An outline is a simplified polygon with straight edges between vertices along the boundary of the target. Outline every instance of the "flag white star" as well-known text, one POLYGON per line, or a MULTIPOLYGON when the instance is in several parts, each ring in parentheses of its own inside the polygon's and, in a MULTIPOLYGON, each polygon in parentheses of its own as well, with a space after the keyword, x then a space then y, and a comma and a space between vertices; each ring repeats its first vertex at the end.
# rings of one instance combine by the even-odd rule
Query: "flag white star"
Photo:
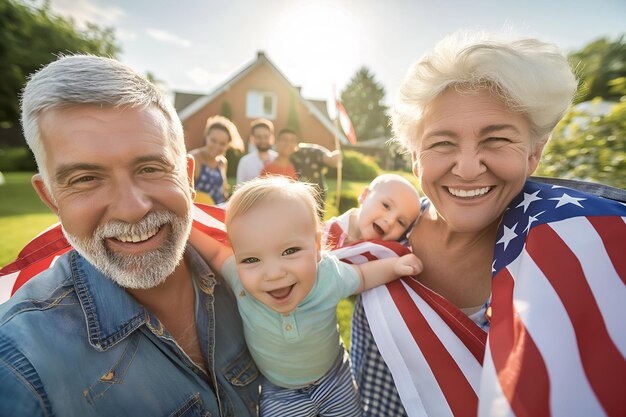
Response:
POLYGON ((586 198, 578 198, 570 196, 566 193, 565 193, 560 197, 550 198, 550 200, 554 200, 558 201, 555 208, 558 208, 564 205, 569 204, 573 204, 578 206, 582 208, 583 206, 578 202, 586 200, 586 198))
POLYGON ((530 228, 532 224, 533 223, 538 221, 537 217, 546 212, 544 211, 542 211, 533 216, 529 216, 528 221, 528 223, 525 229, 524 228, 524 233, 526 233, 530 228))
POLYGON ((515 232, 515 228, 517 227, 517 223, 510 228, 508 228, 505 224, 502 238, 497 242, 497 244, 502 243, 504 244, 504 250, 506 250, 506 248, 511 240, 512 240, 518 236, 515 232))
POLYGON ((521 203, 516 206, 516 208, 519 207, 523 206, 524 208, 523 212, 525 213, 531 203, 538 200, 542 199, 536 195, 541 191, 539 190, 538 190, 531 194, 525 193, 524 194, 524 199, 521 203))
POLYGON ((495 265, 496 261, 495 258, 492 264, 492 274, 496 271, 495 269, 495 265))

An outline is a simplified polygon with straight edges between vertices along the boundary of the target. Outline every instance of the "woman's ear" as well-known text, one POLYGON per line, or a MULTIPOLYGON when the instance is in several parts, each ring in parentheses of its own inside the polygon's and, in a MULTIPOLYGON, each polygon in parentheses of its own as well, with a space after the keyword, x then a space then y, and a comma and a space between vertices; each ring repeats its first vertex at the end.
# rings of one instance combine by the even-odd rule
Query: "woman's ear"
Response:
POLYGON ((547 142, 547 136, 546 138, 542 138, 538 140, 534 147, 529 155, 528 159, 527 176, 532 175, 538 166, 538 165, 541 160, 542 152, 547 142))
POLYGON ((412 164, 412 171, 415 177, 418 178, 419 178, 419 169, 417 157, 417 150, 416 152, 415 150, 411 152, 412 164))

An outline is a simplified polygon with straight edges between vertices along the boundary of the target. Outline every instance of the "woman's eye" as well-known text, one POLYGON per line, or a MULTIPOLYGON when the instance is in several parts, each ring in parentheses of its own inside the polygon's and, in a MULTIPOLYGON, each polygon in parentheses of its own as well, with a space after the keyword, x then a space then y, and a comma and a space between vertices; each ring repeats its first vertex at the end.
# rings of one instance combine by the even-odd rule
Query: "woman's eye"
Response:
POLYGON ((290 255, 299 252, 301 249, 297 247, 292 247, 287 249, 283 252, 283 256, 288 255, 290 255))
POLYGON ((502 137, 491 137, 485 140, 486 143, 495 144, 501 144, 510 143, 511 141, 510 139, 502 137))
POLYGON ((390 207, 388 203, 383 202, 382 204, 385 209, 389 209, 390 207))
POLYGON ((438 141, 440 142, 436 142, 430 145, 430 148, 436 148, 441 147, 452 146, 453 144, 452 142, 448 141, 438 141))
POLYGON ((255 257, 249 257, 241 260, 241 263, 246 264, 250 264, 254 263, 259 262, 259 259, 255 257))
POLYGON ((402 220, 398 220, 398 224, 402 227, 405 228, 406 226, 406 225, 405 221, 402 220))

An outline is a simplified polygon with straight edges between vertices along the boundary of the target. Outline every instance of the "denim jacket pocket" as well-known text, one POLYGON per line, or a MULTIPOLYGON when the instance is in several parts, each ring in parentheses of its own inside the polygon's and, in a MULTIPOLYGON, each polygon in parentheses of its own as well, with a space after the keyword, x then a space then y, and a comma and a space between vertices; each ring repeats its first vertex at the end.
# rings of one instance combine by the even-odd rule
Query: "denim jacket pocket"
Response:
POLYGON ((245 387, 257 379, 259 375, 259 371, 248 350, 246 348, 230 363, 221 370, 225 378, 235 387, 245 387))
POLYGON ((201 394, 197 393, 192 396, 179 408, 168 416, 171 417, 211 417, 212 414, 208 411, 204 409, 203 403, 200 395, 201 394))
MULTIPOLYGON (((257 415, 258 411, 259 395, 259 371, 250 354, 245 346, 242 351, 228 364, 221 369, 222 375, 235 391, 235 395, 239 397, 244 403, 249 415, 257 415)), ((228 415, 237 415, 232 408, 233 406, 228 395, 226 396, 221 396, 225 414, 228 415)))

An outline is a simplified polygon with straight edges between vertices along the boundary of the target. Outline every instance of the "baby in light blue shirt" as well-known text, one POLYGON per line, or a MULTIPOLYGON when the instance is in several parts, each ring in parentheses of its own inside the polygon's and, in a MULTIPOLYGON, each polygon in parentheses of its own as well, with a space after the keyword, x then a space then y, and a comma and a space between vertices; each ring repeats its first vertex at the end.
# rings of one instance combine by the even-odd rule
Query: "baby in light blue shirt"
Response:
POLYGON ((261 416, 290 415, 337 415, 356 416, 361 415, 357 391, 337 328, 336 307, 341 298, 384 284, 401 276, 418 274, 422 269, 422 262, 412 254, 355 265, 346 264, 321 251, 321 226, 317 212, 314 188, 309 184, 294 181, 281 177, 269 177, 248 182, 237 188, 230 201, 226 213, 226 226, 232 249, 201 233, 192 233, 191 242, 213 268, 221 272, 236 295, 248 347, 257 365, 267 380, 263 384, 260 412, 261 416))

